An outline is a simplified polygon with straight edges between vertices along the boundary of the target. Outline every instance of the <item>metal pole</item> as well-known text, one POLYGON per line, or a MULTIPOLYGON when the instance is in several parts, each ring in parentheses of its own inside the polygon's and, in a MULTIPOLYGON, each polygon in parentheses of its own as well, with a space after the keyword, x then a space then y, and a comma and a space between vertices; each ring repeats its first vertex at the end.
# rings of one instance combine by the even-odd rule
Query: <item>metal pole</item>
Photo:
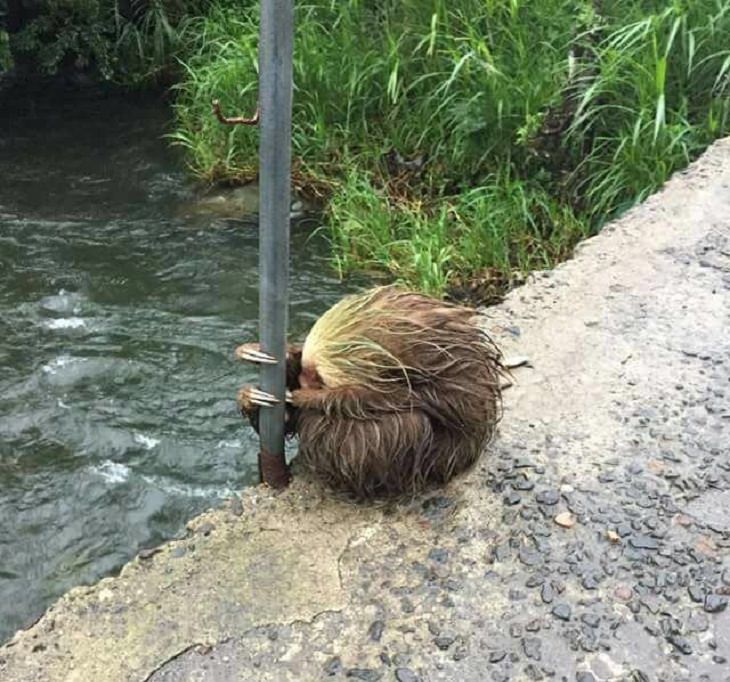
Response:
POLYGON ((284 454, 284 437, 286 353, 286 334, 288 317, 289 243, 291 153, 291 133, 293 33, 293 0, 261 0, 259 57, 260 157, 259 262, 260 297, 260 349, 277 359, 277 364, 262 364, 260 378, 261 389, 274 395, 279 401, 276 406, 262 408, 260 415, 260 429, 261 449, 259 462, 261 478, 272 487, 283 487, 290 481, 284 454))

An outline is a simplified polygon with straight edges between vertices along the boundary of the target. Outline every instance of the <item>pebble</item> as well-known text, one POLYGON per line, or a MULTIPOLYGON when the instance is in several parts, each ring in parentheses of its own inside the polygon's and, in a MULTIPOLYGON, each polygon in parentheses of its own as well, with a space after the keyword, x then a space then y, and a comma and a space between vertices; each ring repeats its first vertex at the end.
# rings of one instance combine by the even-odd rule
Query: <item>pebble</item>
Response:
POLYGON ((729 598, 715 594, 709 594, 705 597, 704 604, 704 610, 709 613, 718 613, 724 611, 727 607, 729 598))
POLYGON ((439 636, 434 638, 434 642, 438 648, 445 651, 449 649, 455 641, 455 637, 451 636, 439 636))
POLYGON ((496 650, 489 653, 489 659, 488 659, 490 663, 497 663, 503 660, 506 656, 506 652, 503 650, 496 650))
POLYGON ((325 663, 324 668, 325 673, 329 676, 333 676, 337 674, 342 668, 342 662, 340 656, 333 656, 325 663))
POLYGON ((395 677, 398 682, 418 682, 419 678, 414 671, 409 668, 404 667, 400 667, 395 669, 395 677))
POLYGON ((197 532, 206 536, 210 535, 211 531, 215 530, 215 525, 210 522, 205 522, 199 526, 196 530, 197 532))
POLYGON ((449 553, 447 549, 441 548, 432 548, 428 554, 428 558, 433 561, 440 563, 445 563, 449 557, 449 553))
POLYGON ((691 615, 687 621, 687 630, 691 632, 706 632, 709 628, 709 621, 707 616, 702 612, 691 615))
POLYGON ((541 653, 542 641, 536 637, 527 637, 522 640, 522 647, 525 654, 530 659, 538 661, 542 659, 542 651, 541 653))
POLYGON ((382 678, 383 674, 381 671, 375 669, 365 668, 352 668, 347 670, 346 677, 362 680, 365 682, 376 682, 382 678))
POLYGON ((545 580, 544 576, 537 574, 532 574, 525 583, 526 587, 531 588, 536 587, 543 584, 545 580))
POLYGON ((694 602, 699 603, 704 602, 705 598, 705 590, 699 585, 689 585, 688 592, 690 597, 694 602))
POLYGON ((138 555, 139 559, 145 560, 149 559, 156 554, 162 550, 159 548, 146 548, 139 550, 138 555))
POLYGON ((516 491, 511 491, 505 495, 503 499, 504 503, 510 506, 518 505, 521 501, 521 497, 516 491))
POLYGON ((370 626, 368 632, 371 640, 377 642, 381 639, 384 629, 385 625, 384 621, 380 620, 375 620, 370 626))
POLYGON ((519 558, 522 563, 528 566, 534 566, 542 563, 543 559, 541 555, 537 551, 526 546, 521 546, 519 552, 519 558))
POLYGON ((655 550, 659 548, 659 544, 657 540, 649 536, 643 535, 633 535, 629 540, 629 542, 634 548, 639 549, 644 549, 655 550))
POLYGON ((598 615, 591 613, 586 613, 581 616, 581 621, 585 624, 592 628, 597 628, 600 623, 600 618, 598 615))
POLYGON ((552 505, 557 504, 560 498, 560 494, 557 490, 549 489, 548 490, 544 490, 536 494, 535 498, 539 504, 552 505))
POLYGON ((574 526, 576 522, 576 517, 570 512, 562 512, 557 515, 554 518, 555 523, 561 526, 566 528, 570 528, 574 526))
POLYGON ((617 534, 622 538, 632 534, 632 529, 630 525, 626 523, 622 523, 617 525, 616 530, 617 534))
POLYGON ((630 587, 626 587, 626 585, 619 585, 613 592, 613 596, 622 601, 629 601, 633 594, 630 587))
POLYGON ((561 620, 566 621, 570 620, 571 616, 571 608, 567 603, 562 603, 554 606, 552 610, 552 614, 556 617, 561 620))
POLYGON ((660 604, 658 599, 648 596, 644 598, 640 602, 650 613, 655 614, 660 610, 660 604))
POLYGON ((525 667, 524 671, 527 678, 536 682, 544 679, 542 672, 533 664, 529 664, 525 667))
POLYGON ((691 645, 688 640, 678 635, 669 635, 666 640, 680 652, 685 655, 689 655, 693 652, 691 645))
POLYGON ((587 590, 593 590, 597 589, 599 585, 599 581, 595 575, 588 575, 583 578, 582 583, 583 588, 587 590))
POLYGON ((549 582, 545 582, 541 589, 541 598, 544 603, 549 604, 553 601, 554 597, 554 591, 552 586, 549 582))
POLYGON ((596 682, 596 679, 592 672, 587 671, 577 672, 576 678, 576 682, 596 682))
POLYGON ((462 646, 457 648, 452 657, 453 660, 458 662, 458 661, 462 660, 467 657, 468 653, 465 647, 462 646))
POLYGON ((243 506, 241 500, 237 497, 233 497, 230 501, 229 506, 229 510, 233 515, 237 516, 241 516, 243 513, 243 506))

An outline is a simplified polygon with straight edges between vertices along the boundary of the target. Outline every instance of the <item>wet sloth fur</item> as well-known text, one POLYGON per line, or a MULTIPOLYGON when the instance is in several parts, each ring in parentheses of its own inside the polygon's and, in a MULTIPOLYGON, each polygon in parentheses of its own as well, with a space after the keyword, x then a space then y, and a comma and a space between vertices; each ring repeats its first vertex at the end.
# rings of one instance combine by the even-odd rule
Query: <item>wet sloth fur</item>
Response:
MULTIPOLYGON (((443 483, 474 464, 492 437, 501 412, 500 379, 502 369, 500 352, 478 324, 474 310, 393 287, 382 287, 342 299, 315 323, 301 348, 290 345, 287 356, 287 383, 291 395, 287 410, 287 433, 299 437, 299 456, 306 467, 332 487, 348 491, 359 498, 412 493, 431 483, 443 483)), ((259 409, 248 400, 246 387, 239 392, 239 407, 257 429, 259 409)))

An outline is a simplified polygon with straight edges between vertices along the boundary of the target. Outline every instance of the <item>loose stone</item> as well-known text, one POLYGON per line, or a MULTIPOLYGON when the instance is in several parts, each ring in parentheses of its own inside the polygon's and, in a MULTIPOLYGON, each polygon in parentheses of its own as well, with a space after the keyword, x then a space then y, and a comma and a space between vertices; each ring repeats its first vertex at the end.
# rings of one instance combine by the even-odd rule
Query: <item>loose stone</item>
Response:
POLYGON ((697 585, 691 585, 688 589, 689 595, 693 602, 700 603, 704 602, 705 598, 705 590, 701 586, 697 585))
POLYGON ((597 628, 600 623, 600 618, 598 615, 591 613, 586 613, 581 616, 581 621, 587 625, 592 628, 597 628))
POLYGON ((521 562, 528 566, 534 566, 540 564, 543 560, 541 555, 537 551, 525 546, 522 546, 519 551, 519 558, 521 562))
POLYGON ((570 620, 571 616, 571 608, 568 604, 562 603, 554 606, 552 610, 552 614, 556 617, 561 620, 566 621, 570 620))
POLYGON ((496 651, 492 651, 489 655, 489 659, 488 659, 490 663, 497 663, 503 660, 506 656, 506 652, 502 650, 498 650, 496 651))
POLYGON ((570 528, 574 526, 576 522, 576 516, 570 512, 562 512, 554 517, 555 523, 561 526, 566 528, 570 528))
POLYGON ((434 638, 434 642, 439 649, 444 650, 448 650, 455 641, 455 637, 451 636, 439 636, 434 638))
POLYGON ((680 652, 685 655, 689 655, 693 652, 691 645, 688 640, 680 636, 676 635, 671 635, 667 637, 667 641, 673 646, 680 652))
POLYGON ((428 554, 428 558, 433 561, 440 563, 444 563, 448 560, 449 554, 448 550, 441 548, 432 548, 428 554))
POLYGON ((654 538, 644 535, 634 535, 629 539, 629 543, 636 549, 645 549, 654 550, 658 549, 659 545, 658 541, 654 538))
POLYGON ((395 677, 398 682, 418 682, 419 678, 414 671, 408 668, 402 667, 395 670, 395 677))
POLYGON ((230 513, 236 516, 241 516, 243 513, 243 506, 241 500, 237 497, 232 497, 229 504, 229 509, 230 513))
POLYGON ((368 633, 372 641, 380 641, 384 630, 385 624, 382 620, 376 620, 371 624, 369 628, 368 633))
POLYGON ((362 668, 352 668, 347 671, 346 676, 348 678, 363 680, 365 682, 376 682, 382 678, 383 674, 382 672, 374 669, 362 668))
POLYGON ((542 643, 540 639, 536 637, 527 637, 522 640, 522 647, 524 652, 527 657, 533 660, 539 661, 542 657, 541 649, 542 643))
POLYGON ((724 611, 727 607, 729 598, 715 594, 710 594, 705 597, 704 606, 704 610, 709 613, 718 613, 724 611))
POLYGON ((538 574, 534 574, 529 577, 525 584, 529 588, 536 587, 543 584, 545 580, 544 576, 538 574))
POLYGON ((538 503, 548 505, 552 505, 557 504, 560 498, 559 491, 550 489, 539 492, 535 497, 538 503))
POLYGON ((325 673, 329 676, 333 676, 337 674, 342 668, 342 664, 340 656, 333 656, 325 663, 324 668, 325 673))

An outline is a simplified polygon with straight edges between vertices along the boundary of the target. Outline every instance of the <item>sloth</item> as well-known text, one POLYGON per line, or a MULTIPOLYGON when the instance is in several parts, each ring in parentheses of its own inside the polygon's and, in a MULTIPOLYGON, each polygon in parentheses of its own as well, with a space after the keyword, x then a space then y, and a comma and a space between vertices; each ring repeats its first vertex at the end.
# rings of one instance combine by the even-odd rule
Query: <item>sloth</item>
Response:
MULTIPOLYGON (((414 493, 430 484, 442 484, 474 465, 491 439, 501 416, 500 378, 505 372, 500 351, 480 326, 475 309, 445 302, 394 286, 384 286, 344 298, 322 315, 310 330, 302 346, 289 345, 286 358, 287 378, 286 434, 299 438, 299 457, 305 467, 332 488, 349 492, 359 499, 414 493)), ((259 410, 275 403, 277 399, 253 386, 245 386, 238 393, 238 406, 257 431, 259 410)), ((255 344, 240 345, 235 352, 237 359, 260 362, 276 362, 255 344)))

